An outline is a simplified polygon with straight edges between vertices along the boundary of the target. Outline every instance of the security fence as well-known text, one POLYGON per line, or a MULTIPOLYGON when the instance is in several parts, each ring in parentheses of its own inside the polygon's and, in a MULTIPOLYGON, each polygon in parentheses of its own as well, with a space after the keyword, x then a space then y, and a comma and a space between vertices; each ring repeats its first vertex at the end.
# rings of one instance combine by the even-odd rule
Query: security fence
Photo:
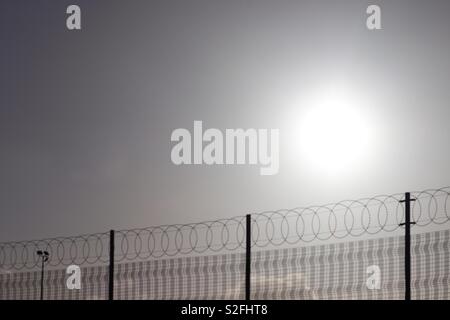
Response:
POLYGON ((410 207, 404 202, 405 194, 381 196, 326 205, 258 213, 239 217, 192 224, 163 226, 116 231, 82 236, 18 242, 0 243, 0 299, 40 299, 42 278, 43 299, 289 299, 404 299, 409 283, 412 299, 449 299, 450 291, 449 271, 450 267, 450 187, 411 193, 410 207), (68 275, 65 268, 70 265, 81 266, 81 289, 69 290, 66 285, 68 275), (47 251, 50 257, 44 264, 45 270, 43 279, 41 272, 42 258, 35 253, 39 250, 47 251), (408 215, 413 223, 411 237, 405 236, 405 230, 412 226, 404 224, 408 215), (409 268, 406 250, 410 246, 411 262, 409 268), (378 285, 370 286, 369 281, 375 281, 378 285), (411 276, 406 276, 410 267, 411 276))

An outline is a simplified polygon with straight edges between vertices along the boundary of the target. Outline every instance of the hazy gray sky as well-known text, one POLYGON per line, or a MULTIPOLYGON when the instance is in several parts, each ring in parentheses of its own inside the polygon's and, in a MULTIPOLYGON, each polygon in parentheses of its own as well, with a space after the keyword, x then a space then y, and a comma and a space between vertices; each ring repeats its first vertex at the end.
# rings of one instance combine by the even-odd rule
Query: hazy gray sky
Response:
POLYGON ((447 186, 450 182, 449 122, 450 114, 450 1, 325 1, 275 0, 47 1, 8 1, 0 3, 0 213, 0 241, 18 240, 106 231, 110 229, 192 222, 246 214, 251 212, 326 203, 345 199, 447 186), (375 137, 365 160, 338 176, 320 172, 298 154, 298 137, 292 135, 312 106, 307 97, 328 87, 342 88, 359 98, 355 106, 370 126, 375 137), (261 176, 256 166, 174 166, 170 160, 171 132, 178 127, 192 129, 194 120, 202 120, 207 128, 278 128, 280 132, 280 170, 276 176, 261 176), (82 9, 82 31, 67 31, 65 24, 67 5, 75 3, 82 9), (369 4, 379 4, 382 11, 382 30, 369 31, 366 27, 366 9, 369 4))

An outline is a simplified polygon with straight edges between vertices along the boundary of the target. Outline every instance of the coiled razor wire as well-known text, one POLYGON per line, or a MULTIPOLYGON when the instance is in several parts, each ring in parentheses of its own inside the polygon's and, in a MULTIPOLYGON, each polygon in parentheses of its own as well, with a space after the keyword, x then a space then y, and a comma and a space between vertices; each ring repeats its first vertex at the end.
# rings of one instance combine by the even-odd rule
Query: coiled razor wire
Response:
POLYGON ((109 262, 109 233, 99 233, 97 234, 84 235, 73 237, 63 237, 29 241, 0 243, 0 271, 11 270, 32 269, 40 266, 41 261, 38 255, 36 254, 37 250, 44 250, 49 252, 50 256, 47 265, 53 267, 62 265, 65 266, 73 264, 81 265, 90 264, 104 264, 109 262))
MULTIPOLYGON (((347 200, 321 206, 302 207, 291 209, 262 212, 252 214, 252 246, 259 247, 289 245, 318 240, 341 239, 351 236, 356 237, 384 232, 393 232, 399 229, 404 217, 403 194, 394 194, 356 200, 347 200)), ((198 223, 161 226, 115 231, 115 262, 149 259, 182 254, 199 254, 210 252, 245 250, 246 223, 245 216, 198 223)), ((66 266, 72 264, 82 265, 105 264, 109 263, 109 232, 88 235, 29 241, 0 243, 0 271, 30 269, 40 267, 40 259, 36 254, 36 250, 45 250, 50 253, 49 266, 66 266)), ((439 225, 450 221, 450 187, 440 188, 410 193, 415 200, 411 205, 411 220, 416 222, 417 226, 439 225)))

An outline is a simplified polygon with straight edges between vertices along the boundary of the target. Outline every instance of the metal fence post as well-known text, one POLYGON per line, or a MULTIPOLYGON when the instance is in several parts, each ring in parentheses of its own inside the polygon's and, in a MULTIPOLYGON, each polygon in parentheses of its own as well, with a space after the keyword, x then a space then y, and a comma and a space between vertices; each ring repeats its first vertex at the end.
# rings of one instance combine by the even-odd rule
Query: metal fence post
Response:
POLYGON ((114 230, 110 230, 110 247, 109 251, 110 255, 109 264, 109 290, 108 292, 109 296, 109 300, 114 300, 114 263, 115 243, 115 232, 114 230))
POLYGON ((399 201, 405 203, 405 222, 400 224, 405 226, 405 272, 404 270, 405 278, 405 300, 411 300, 411 245, 410 228, 412 224, 415 224, 415 222, 411 222, 410 211, 410 202, 416 199, 411 199, 410 192, 405 192, 405 200, 399 201))
POLYGON ((245 281, 245 300, 250 300, 250 288, 251 276, 250 278, 251 272, 251 215, 247 213, 246 218, 246 260, 245 281))
POLYGON ((45 265, 44 258, 42 258, 41 275, 41 279, 40 296, 40 300, 43 300, 44 292, 44 269, 45 265))

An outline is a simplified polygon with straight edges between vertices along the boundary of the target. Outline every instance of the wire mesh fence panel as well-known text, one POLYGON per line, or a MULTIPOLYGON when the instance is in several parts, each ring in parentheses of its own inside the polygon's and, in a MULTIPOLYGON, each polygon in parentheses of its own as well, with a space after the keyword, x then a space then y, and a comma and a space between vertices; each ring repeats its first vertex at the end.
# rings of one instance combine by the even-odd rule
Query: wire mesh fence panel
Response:
POLYGON ((412 238, 412 286, 412 299, 416 299, 420 300, 431 299, 447 300, 450 299, 450 230, 444 230, 444 231, 414 235, 412 238))
MULTIPOLYGON (((66 269, 58 269, 48 270, 44 272, 44 282, 43 299, 48 300, 106 300, 108 296, 108 268, 104 266, 81 267, 81 288, 76 290, 69 290, 66 285, 67 279, 66 269)), ((0 274, 0 300, 39 300, 41 289, 41 271, 26 271, 24 272, 13 272, 0 274)))
MULTIPOLYGON (((391 300, 404 298, 404 237, 400 236, 323 245, 261 251, 252 254, 252 299, 378 299, 391 300), (380 278, 379 288, 374 288, 368 285, 373 269, 378 270, 380 278)), ((450 259, 450 230, 439 231, 412 235, 412 293, 414 299, 450 299, 450 286, 449 269, 450 259)))
POLYGON ((252 258, 252 299, 401 299, 403 292, 403 283, 402 260, 403 250, 399 236, 374 240, 363 240, 343 243, 256 252, 252 258), (370 266, 375 266, 381 270, 381 286, 377 289, 369 289, 367 282, 369 278, 367 271, 370 266))
POLYGON ((243 254, 226 254, 222 255, 214 255, 163 259, 140 262, 121 263, 117 265, 114 284, 115 299, 123 300, 134 299, 155 299, 159 300, 176 299, 204 300, 213 299, 242 299, 244 292, 244 278, 245 260, 243 254))

